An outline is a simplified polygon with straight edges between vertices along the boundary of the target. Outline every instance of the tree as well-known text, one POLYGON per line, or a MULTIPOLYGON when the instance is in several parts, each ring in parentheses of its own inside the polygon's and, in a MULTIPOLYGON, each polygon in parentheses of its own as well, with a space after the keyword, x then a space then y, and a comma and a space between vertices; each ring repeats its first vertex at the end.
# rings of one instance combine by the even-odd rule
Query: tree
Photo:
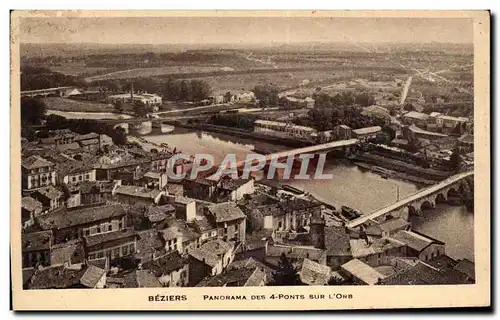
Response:
POLYGON ((21 120, 23 124, 37 125, 41 123, 41 119, 45 116, 46 106, 43 100, 35 98, 28 98, 26 97, 21 99, 21 120))
POLYGON ((453 150, 452 154, 450 157, 450 165, 452 169, 452 170, 457 171, 459 170, 461 161, 461 153, 459 148, 458 145, 456 145, 453 150))
POLYGON ((119 100, 114 103, 114 108, 117 113, 122 113, 123 111, 123 102, 119 100))
POLYGON ((230 91, 227 91, 224 95, 224 102, 227 103, 231 101, 231 96, 232 96, 230 91))
POLYGON ((334 276, 328 281, 328 285, 345 285, 347 281, 341 278, 334 276))
POLYGON ((285 253, 282 253, 278 266, 277 270, 273 273, 273 280, 271 285, 278 286, 293 286, 302 285, 297 269, 293 266, 290 260, 286 257, 285 253))
POLYGON ((261 105, 266 106, 277 106, 278 104, 278 98, 279 88, 273 85, 265 84, 267 85, 256 85, 252 90, 254 94, 256 99, 259 100, 261 105))
POLYGON ((382 127, 382 132, 386 133, 388 136, 389 142, 396 138, 396 133, 394 129, 387 125, 382 127))

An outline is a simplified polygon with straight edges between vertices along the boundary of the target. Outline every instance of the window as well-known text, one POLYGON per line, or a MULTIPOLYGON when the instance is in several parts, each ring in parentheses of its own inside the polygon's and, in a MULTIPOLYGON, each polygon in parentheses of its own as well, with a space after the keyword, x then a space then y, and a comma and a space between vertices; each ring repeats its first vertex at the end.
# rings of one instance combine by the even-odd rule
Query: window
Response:
POLYGON ((90 234, 90 230, 89 229, 85 229, 84 232, 85 236, 89 236, 90 234))
POLYGON ((129 247, 129 251, 131 254, 135 252, 135 244, 130 244, 129 247))
POLYGON ((89 260, 94 260, 96 258, 95 254, 91 253, 93 254, 89 254, 89 260))
POLYGON ((108 231, 112 231, 112 226, 110 223, 108 226, 108 231))
POLYGON ((113 254, 114 258, 116 258, 120 257, 120 248, 114 248, 113 250, 113 254))
POLYGON ((104 254, 101 250, 99 253, 98 251, 96 255, 98 259, 105 257, 104 256, 104 254))
POLYGON ((101 227, 100 226, 96 228, 96 233, 101 233, 101 227))
POLYGON ((90 175, 88 174, 86 174, 85 177, 86 180, 89 180, 90 179, 90 175))
POLYGON ((82 181, 82 176, 80 174, 78 177, 79 182, 80 181, 82 181))
POLYGON ((72 182, 76 182, 76 177, 73 176, 72 178, 72 182))
POLYGON ((122 254, 122 256, 124 256, 128 255, 128 246, 124 246, 121 248, 122 254))
POLYGON ((119 230, 123 229, 122 228, 122 222, 119 222, 118 227, 119 230))

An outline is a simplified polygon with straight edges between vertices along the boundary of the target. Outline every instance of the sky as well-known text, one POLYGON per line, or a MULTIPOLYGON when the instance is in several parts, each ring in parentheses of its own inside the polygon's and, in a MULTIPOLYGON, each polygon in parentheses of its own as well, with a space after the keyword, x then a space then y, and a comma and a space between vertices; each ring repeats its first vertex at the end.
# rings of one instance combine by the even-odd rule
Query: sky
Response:
POLYGON ((471 20, 459 18, 367 18, 323 17, 319 18, 305 17, 286 18, 282 17, 218 17, 146 17, 56 18, 21 18, 20 30, 21 42, 26 43, 91 43, 114 44, 225 44, 233 43, 256 44, 320 42, 344 42, 348 41, 365 42, 389 42, 412 43, 432 42, 455 43, 473 43, 473 28, 471 20))

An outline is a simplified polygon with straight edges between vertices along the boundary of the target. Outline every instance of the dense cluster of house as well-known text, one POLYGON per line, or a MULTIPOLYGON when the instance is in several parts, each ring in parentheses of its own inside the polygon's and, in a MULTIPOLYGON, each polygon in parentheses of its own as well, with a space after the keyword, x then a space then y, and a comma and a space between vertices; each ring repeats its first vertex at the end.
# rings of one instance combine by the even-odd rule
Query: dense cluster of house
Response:
MULTIPOLYGON (((405 220, 396 218, 355 230, 346 229, 345 224, 325 222, 324 214, 325 206, 317 202, 250 179, 243 180, 200 178, 195 180, 169 181, 165 173, 168 160, 174 154, 166 149, 149 153, 136 145, 116 146, 108 136, 94 134, 82 135, 66 130, 52 131, 48 138, 22 143, 22 260, 24 289, 68 288, 113 288, 205 286, 264 286, 272 283, 283 254, 294 264, 303 283, 309 285, 326 285, 334 278, 357 284, 419 284, 470 283, 474 281, 474 263, 464 259, 457 261, 446 256, 445 243, 413 231, 405 220)), ((176 170, 189 170, 189 162, 175 162, 176 170)))

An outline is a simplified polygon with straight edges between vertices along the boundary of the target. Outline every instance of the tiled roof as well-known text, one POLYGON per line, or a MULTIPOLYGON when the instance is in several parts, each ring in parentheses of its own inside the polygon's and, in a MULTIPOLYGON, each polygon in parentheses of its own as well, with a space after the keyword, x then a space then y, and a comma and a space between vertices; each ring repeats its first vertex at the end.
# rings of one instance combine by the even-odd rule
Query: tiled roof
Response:
POLYGON ((74 269, 66 268, 63 266, 57 266, 55 267, 50 267, 39 270, 36 271, 32 278, 31 284, 29 286, 30 289, 61 289, 78 286, 81 278, 85 272, 85 268, 78 269, 74 269))
POLYGON ((350 236, 345 232, 344 228, 338 227, 325 227, 325 244, 326 254, 329 256, 350 256, 352 255, 350 247, 350 236))
POLYGON ((366 231, 367 234, 380 235, 384 232, 391 232, 399 229, 403 229, 410 224, 405 220, 401 218, 395 218, 377 225, 369 226, 366 231))
POLYGON ((238 219, 245 218, 246 216, 236 204, 232 202, 225 202, 223 203, 215 204, 208 207, 208 209, 215 218, 216 222, 221 222, 230 221, 238 219))
POLYGON ((172 251, 160 257, 155 258, 155 259, 144 264, 142 268, 152 271, 156 277, 160 277, 164 275, 167 275, 174 271, 178 270, 184 267, 187 263, 187 259, 180 255, 178 251, 172 251))
POLYGON ((299 273, 302 282, 311 285, 327 285, 330 279, 331 275, 331 271, 330 267, 318 263, 306 258, 302 263, 302 267, 299 273))
POLYGON ((151 271, 147 270, 136 270, 129 273, 124 276, 124 286, 127 288, 158 288, 162 287, 162 286, 158 279, 154 275, 151 271))
POLYGON ((43 206, 42 203, 31 197, 27 196, 22 198, 22 208, 30 212, 33 212, 38 210, 42 210, 43 206))
POLYGON ((52 246, 51 251, 51 265, 58 265, 63 264, 70 261, 75 262, 79 262, 84 260, 84 254, 83 245, 81 241, 74 241, 60 244, 52 246), (74 259, 75 261, 71 261, 74 259))
POLYGON ((442 242, 412 231, 401 230, 393 236, 393 238, 402 242, 408 246, 408 247, 420 252, 432 243, 443 244, 442 242))
POLYGON ((120 194, 132 196, 144 198, 155 199, 161 192, 160 190, 156 189, 150 189, 142 188, 135 186, 129 186, 121 185, 123 186, 118 186, 115 191, 118 194, 120 194))
POLYGON ((35 192, 46 197, 49 199, 53 200, 58 199, 63 196, 63 192, 62 192, 51 185, 47 186, 36 190, 37 191, 35 192))
POLYGON ((105 270, 92 265, 87 268, 87 269, 80 280, 80 283, 85 286, 89 288, 94 288, 98 282, 104 275, 106 272, 105 270))
POLYGON ((376 284, 379 280, 387 277, 377 271, 373 268, 361 261, 357 259, 353 259, 342 265, 341 268, 345 270, 354 276, 367 284, 372 285, 376 284))
POLYGON ((24 233, 21 235, 22 243, 22 252, 36 251, 45 250, 50 250, 51 245, 52 241, 52 231, 48 230, 49 231, 43 231, 31 233, 24 233))
POLYGON ((76 136, 74 140, 77 141, 93 139, 95 139, 99 138, 99 134, 92 132, 91 133, 79 135, 76 136))
POLYGON ((233 249, 233 245, 218 239, 207 242, 199 248, 190 249, 188 252, 189 255, 200 261, 205 263, 210 266, 215 266, 223 254, 233 249))
POLYGON ((426 121, 429 117, 427 114, 414 111, 411 111, 403 115, 403 117, 419 119, 420 120, 426 121))
POLYGON ((382 280, 380 284, 387 285, 422 285, 455 284, 466 284, 470 282, 464 274, 452 269, 447 269, 442 272, 424 263, 420 262, 416 265, 406 269, 382 280))
POLYGON ((112 241, 126 238, 130 237, 135 236, 137 235, 136 231, 132 228, 127 228, 129 229, 124 229, 116 231, 97 234, 85 237, 85 239, 87 247, 91 247, 95 245, 112 241))
POLYGON ((93 207, 67 212, 62 211, 55 214, 49 214, 38 217, 38 221, 41 228, 45 230, 56 228, 56 229, 72 227, 98 221, 109 219, 116 217, 124 216, 126 213, 122 205, 118 204, 93 207))
POLYGON ((230 270, 221 274, 211 277, 205 279, 200 282, 196 287, 232 287, 253 286, 257 286, 261 281, 265 279, 265 273, 258 268, 244 268, 242 269, 235 270, 230 270))
POLYGON ((352 130, 355 134, 366 134, 375 133, 381 131, 381 127, 379 126, 371 126, 373 127, 369 127, 352 130))
POLYGON ((53 163, 41 157, 36 155, 33 155, 29 157, 22 160, 22 166, 27 169, 41 168, 54 165, 53 163))

